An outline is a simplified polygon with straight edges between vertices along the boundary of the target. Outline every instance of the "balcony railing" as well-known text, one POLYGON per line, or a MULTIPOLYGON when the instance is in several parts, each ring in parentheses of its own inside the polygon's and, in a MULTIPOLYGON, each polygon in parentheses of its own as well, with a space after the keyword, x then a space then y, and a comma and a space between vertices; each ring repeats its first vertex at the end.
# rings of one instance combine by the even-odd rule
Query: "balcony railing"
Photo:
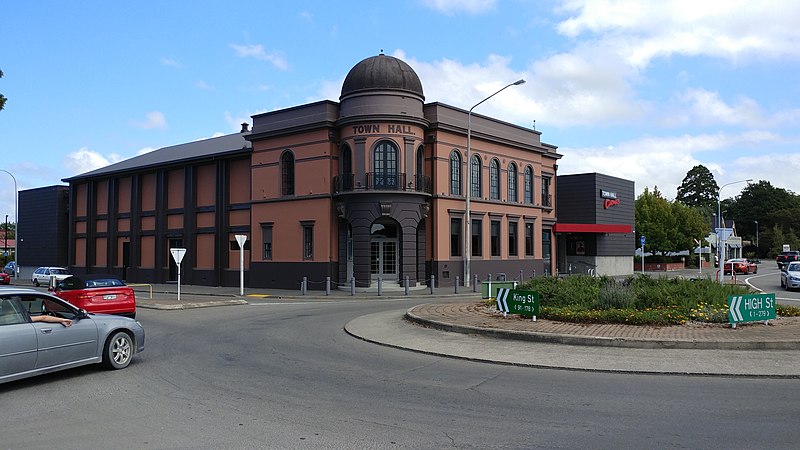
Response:
POLYGON ((542 206, 547 207, 552 207, 552 194, 543 194, 542 197, 542 206))
POLYGON ((363 181, 357 180, 355 174, 347 174, 333 177, 333 193, 336 194, 345 192, 385 190, 394 191, 407 191, 427 193, 432 193, 432 187, 430 177, 426 176, 415 175, 412 181, 407 181, 406 173, 366 172, 363 178, 363 181))

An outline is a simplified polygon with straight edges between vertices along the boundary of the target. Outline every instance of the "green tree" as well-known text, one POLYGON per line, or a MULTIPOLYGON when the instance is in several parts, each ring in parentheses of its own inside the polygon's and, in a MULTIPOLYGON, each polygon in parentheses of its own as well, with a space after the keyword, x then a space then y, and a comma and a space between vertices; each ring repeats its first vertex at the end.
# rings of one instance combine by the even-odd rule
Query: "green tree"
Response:
MULTIPOLYGON (((2 110, 3 109, 7 99, 6 98, 6 97, 1 94, 0 95, 0 110, 2 110)), ((0 78, 4 77, 3 76, 3 73, 1 69, 0 71, 0 78)))
POLYGON ((652 192, 646 187, 644 191, 635 201, 636 225, 636 243, 640 242, 641 235, 646 236, 646 249, 656 254, 662 254, 667 252, 687 250, 695 247, 694 239, 701 239, 709 233, 709 224, 702 213, 677 201, 670 202, 664 198, 656 187, 652 192))
POLYGON ((686 175, 678 188, 676 200, 684 205, 700 209, 708 214, 710 211, 715 209, 719 188, 711 172, 704 165, 696 165, 686 175))
POLYGON ((760 231, 759 236, 759 257, 766 256, 771 256, 780 251, 782 245, 790 242, 782 242, 788 234, 794 235, 798 233, 797 227, 800 222, 800 197, 794 193, 785 189, 772 186, 768 181, 761 180, 756 183, 752 183, 746 186, 736 198, 723 200, 721 208, 728 211, 724 216, 735 221, 737 234, 755 243, 756 233, 755 228, 757 220, 760 231), (775 225, 780 226, 780 233, 775 233, 775 225))

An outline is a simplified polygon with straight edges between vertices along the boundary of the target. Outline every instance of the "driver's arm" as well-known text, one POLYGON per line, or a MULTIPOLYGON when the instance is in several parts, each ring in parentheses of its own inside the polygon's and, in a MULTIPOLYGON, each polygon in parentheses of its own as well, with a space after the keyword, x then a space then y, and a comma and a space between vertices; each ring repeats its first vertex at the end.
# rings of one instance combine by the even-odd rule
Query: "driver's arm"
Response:
POLYGON ((31 318, 32 322, 40 322, 57 323, 61 323, 63 326, 68 327, 72 325, 72 321, 69 319, 46 315, 32 315, 31 318))

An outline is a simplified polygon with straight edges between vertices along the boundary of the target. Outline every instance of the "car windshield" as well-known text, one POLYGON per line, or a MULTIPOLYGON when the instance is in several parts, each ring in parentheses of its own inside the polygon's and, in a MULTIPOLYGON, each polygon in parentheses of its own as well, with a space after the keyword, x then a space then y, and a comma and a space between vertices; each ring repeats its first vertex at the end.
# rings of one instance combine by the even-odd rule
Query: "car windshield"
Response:
POLYGON ((800 271, 800 264, 794 263, 793 263, 788 266, 787 271, 800 271))

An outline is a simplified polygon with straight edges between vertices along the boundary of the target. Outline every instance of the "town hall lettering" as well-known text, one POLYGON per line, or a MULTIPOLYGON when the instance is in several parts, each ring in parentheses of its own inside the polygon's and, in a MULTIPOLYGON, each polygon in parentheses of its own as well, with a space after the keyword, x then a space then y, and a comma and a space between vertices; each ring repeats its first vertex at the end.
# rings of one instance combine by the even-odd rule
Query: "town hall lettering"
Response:
MULTIPOLYGON (((353 126, 353 133, 357 135, 364 134, 377 134, 381 133, 381 124, 368 124, 366 125, 359 125, 353 126)), ((386 132, 390 134, 400 134, 413 135, 415 134, 410 126, 398 124, 386 124, 387 131, 386 132)))

